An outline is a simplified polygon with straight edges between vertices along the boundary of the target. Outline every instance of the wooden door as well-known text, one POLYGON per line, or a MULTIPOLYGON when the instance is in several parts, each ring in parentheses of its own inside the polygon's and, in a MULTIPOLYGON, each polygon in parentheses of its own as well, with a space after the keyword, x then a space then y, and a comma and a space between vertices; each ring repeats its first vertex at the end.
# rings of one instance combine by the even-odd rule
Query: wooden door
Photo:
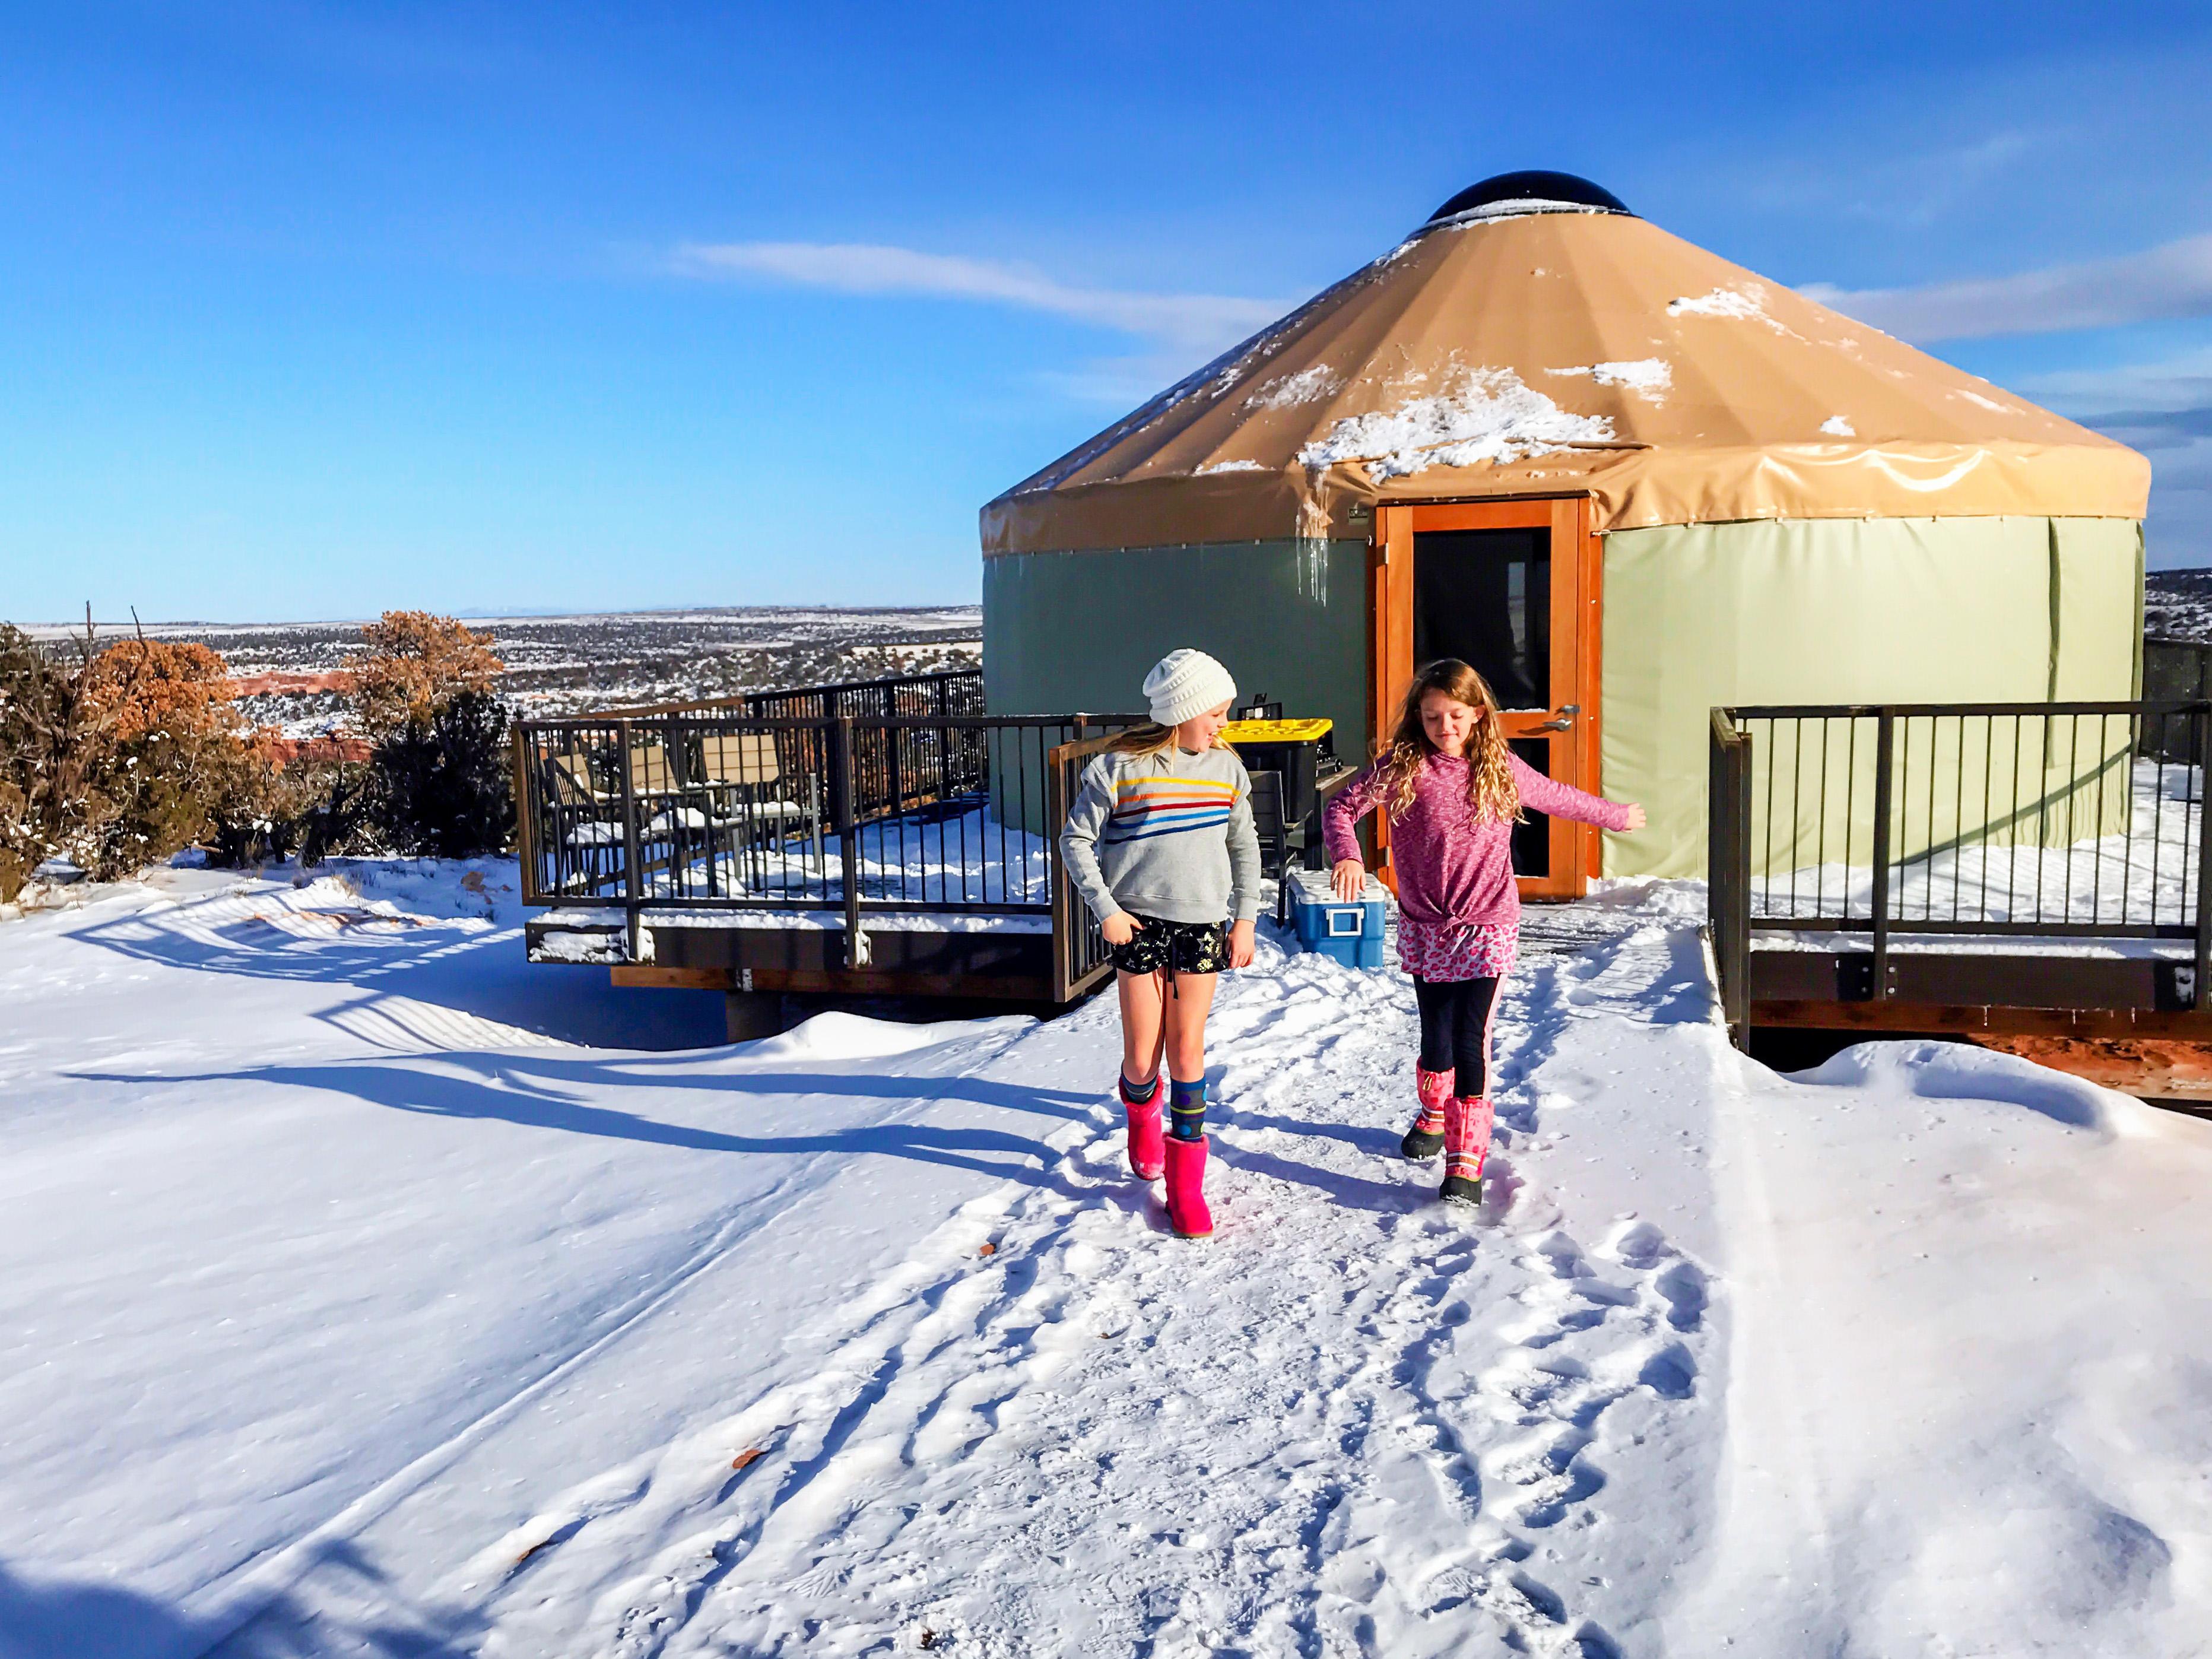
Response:
MULTIPOLYGON (((1381 507, 1376 509, 1373 547, 1370 730, 1378 742, 1386 736, 1418 665, 1447 656, 1469 660, 1490 681, 1504 708, 1504 728, 1517 755, 1540 771, 1595 793, 1599 788, 1600 558, 1585 497, 1381 507)), ((1534 815, 1515 836, 1515 864, 1524 899, 1579 897, 1599 867, 1599 834, 1594 828, 1534 815)))

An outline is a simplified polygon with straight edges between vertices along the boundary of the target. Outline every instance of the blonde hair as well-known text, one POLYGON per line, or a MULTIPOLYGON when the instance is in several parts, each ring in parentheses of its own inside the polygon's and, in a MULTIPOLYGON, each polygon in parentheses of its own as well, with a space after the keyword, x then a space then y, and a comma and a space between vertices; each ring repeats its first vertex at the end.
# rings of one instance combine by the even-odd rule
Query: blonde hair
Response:
POLYGON ((1522 821, 1521 800, 1510 768, 1510 751, 1501 730, 1497 700, 1482 676, 1464 661, 1449 658, 1430 664, 1416 676, 1407 691, 1396 726, 1377 757, 1382 804, 1393 822, 1402 817, 1413 803, 1417 780, 1429 756, 1440 752, 1428 737, 1420 714, 1425 695, 1435 690, 1479 711, 1481 716, 1468 740, 1468 802, 1476 818, 1522 821))
POLYGON ((1109 751, 1129 756, 1147 756, 1159 752, 1175 742, 1175 728, 1148 720, 1126 728, 1109 739, 1107 746, 1109 751))
MULTIPOLYGON (((1158 753, 1175 744, 1177 728, 1147 720, 1126 728, 1110 738, 1107 745, 1109 751, 1120 754, 1141 757, 1158 753)), ((1217 734, 1212 747, 1228 750, 1232 747, 1224 738, 1217 734)))

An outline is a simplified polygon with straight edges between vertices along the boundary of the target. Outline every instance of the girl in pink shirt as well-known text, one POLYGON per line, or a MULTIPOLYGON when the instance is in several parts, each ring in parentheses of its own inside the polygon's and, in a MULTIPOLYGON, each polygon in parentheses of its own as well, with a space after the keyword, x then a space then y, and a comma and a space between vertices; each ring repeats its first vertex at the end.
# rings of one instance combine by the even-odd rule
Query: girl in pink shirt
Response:
POLYGON ((1335 797, 1326 812, 1326 837, 1339 896, 1356 898, 1365 877, 1353 826, 1378 805, 1387 811, 1400 905, 1400 957, 1414 981, 1422 1034, 1417 1074, 1419 1114, 1401 1147, 1408 1160, 1421 1161, 1445 1152, 1443 1200, 1478 1205, 1494 1113, 1489 1096, 1490 1040, 1499 984, 1516 960, 1520 903, 1510 859, 1510 830, 1527 809, 1620 832, 1640 830, 1646 822, 1641 806, 1609 801, 1550 779, 1512 756, 1501 730, 1496 701, 1481 676, 1465 662, 1448 659, 1425 667, 1408 689, 1396 730, 1376 759, 1335 797))

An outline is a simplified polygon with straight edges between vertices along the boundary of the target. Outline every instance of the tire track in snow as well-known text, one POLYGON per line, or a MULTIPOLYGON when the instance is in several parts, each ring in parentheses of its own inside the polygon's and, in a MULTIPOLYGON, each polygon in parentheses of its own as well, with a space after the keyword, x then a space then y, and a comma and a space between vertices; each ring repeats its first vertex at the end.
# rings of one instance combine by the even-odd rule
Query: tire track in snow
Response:
MULTIPOLYGON (((862 1301, 796 1340, 819 1357, 806 1373, 638 1466, 599 1475, 485 1552, 471 1573, 506 1582, 485 1652, 847 1654, 910 1649, 929 1630, 933 1650, 982 1655, 1168 1653, 1226 1646, 1255 1654, 1444 1655, 1474 1648, 1602 1659, 1623 1650, 1606 1627, 1576 1613, 1575 1540, 1603 1517, 1610 1413, 1632 1395, 1662 1410, 1692 1394, 1702 1366, 1705 1277, 1653 1224, 1625 1216, 1595 1252, 1561 1231, 1540 1181, 1544 1103, 1533 1081, 1569 1030, 1576 999, 1609 976, 1649 982, 1624 940, 1589 957, 1549 958, 1509 987, 1498 1070, 1506 1143, 1522 1154, 1479 1224, 1434 1203, 1432 1169, 1411 1172, 1394 1154, 1412 1071, 1405 981, 1297 957, 1225 985, 1214 1029, 1217 1239, 1198 1245, 1168 1237, 1155 1196, 1122 1171, 1119 1114, 1106 1103, 1053 1135, 1053 1180, 977 1200, 862 1301)), ((1021 1075, 1073 1082, 1112 1063, 1111 1012, 1093 1007, 1024 1042, 1021 1075)))

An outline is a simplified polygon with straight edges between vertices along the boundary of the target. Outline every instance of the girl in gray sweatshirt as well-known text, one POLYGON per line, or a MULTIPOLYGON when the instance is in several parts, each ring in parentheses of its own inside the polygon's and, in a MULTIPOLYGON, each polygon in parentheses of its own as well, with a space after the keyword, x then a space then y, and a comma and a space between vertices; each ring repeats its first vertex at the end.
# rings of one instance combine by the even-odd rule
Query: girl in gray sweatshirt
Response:
POLYGON ((1206 653, 1183 648, 1162 659, 1144 681, 1153 722, 1123 733, 1086 770, 1060 840, 1063 860, 1076 890, 1098 919, 1115 967, 1125 1047, 1117 1090, 1127 1116, 1129 1165, 1141 1180, 1165 1176, 1170 1221, 1179 1237, 1209 1237, 1212 1221, 1202 1193, 1207 1146, 1204 1130, 1204 1028, 1220 970, 1248 965, 1253 954, 1261 866, 1244 766, 1218 738, 1236 690, 1228 672, 1206 653), (1159 1070, 1166 1061, 1173 1133, 1163 1129, 1159 1070))

